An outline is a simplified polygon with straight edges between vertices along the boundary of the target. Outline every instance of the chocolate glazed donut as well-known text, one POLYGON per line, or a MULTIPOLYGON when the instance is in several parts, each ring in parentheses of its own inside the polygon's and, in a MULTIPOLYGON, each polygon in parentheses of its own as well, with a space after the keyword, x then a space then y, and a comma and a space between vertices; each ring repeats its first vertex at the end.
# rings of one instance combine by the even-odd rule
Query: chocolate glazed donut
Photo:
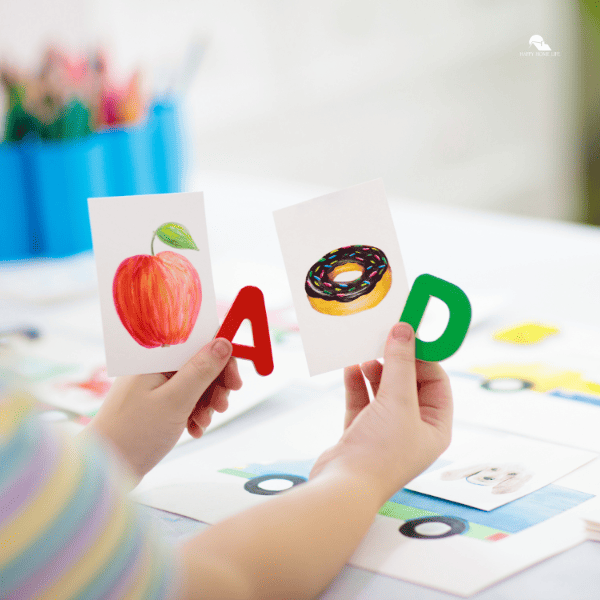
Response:
POLYGON ((372 308, 381 302, 391 287, 391 268, 385 255, 379 248, 360 245, 353 245, 336 249, 325 255, 310 268, 305 281, 305 291, 312 307, 320 313, 341 316, 355 313, 372 308), (355 280, 347 282, 339 282, 334 280, 342 272, 358 271, 362 274, 355 280))

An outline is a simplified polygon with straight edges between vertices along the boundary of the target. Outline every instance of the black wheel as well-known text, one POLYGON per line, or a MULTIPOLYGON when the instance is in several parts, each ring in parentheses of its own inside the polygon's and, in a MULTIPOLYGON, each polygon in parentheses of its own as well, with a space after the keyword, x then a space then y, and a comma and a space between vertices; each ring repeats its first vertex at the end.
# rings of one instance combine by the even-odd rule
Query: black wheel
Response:
POLYGON ((285 490, 308 481, 306 478, 289 474, 267 474, 250 479, 245 483, 244 487, 248 492, 259 495, 272 495, 280 493, 285 490), (271 485, 267 484, 271 481, 271 485))
POLYGON ((398 530, 407 537, 419 539, 438 539, 461 534, 469 529, 468 522, 459 518, 443 516, 434 516, 407 520, 398 530))
POLYGON ((511 393, 533 388, 534 384, 530 381, 514 378, 496 378, 487 380, 481 383, 482 388, 492 392, 511 393))

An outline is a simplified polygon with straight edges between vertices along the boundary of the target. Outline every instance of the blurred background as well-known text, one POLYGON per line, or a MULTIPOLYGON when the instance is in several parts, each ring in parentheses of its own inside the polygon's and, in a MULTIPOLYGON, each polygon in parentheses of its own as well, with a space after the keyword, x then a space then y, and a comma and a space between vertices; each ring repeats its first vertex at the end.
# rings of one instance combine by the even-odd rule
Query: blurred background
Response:
MULTIPOLYGON (((235 410, 246 410, 298 376, 299 333, 271 218, 261 220, 260 212, 382 177, 388 194, 403 218, 396 223, 410 280, 424 271, 449 280, 469 292, 477 325, 505 315, 518 304, 524 319, 543 319, 572 313, 573 290, 577 290, 577 318, 597 322, 600 278, 588 266, 596 252, 597 229, 565 226, 560 220, 600 225, 600 2, 589 0, 433 0, 426 2, 393 0, 0 0, 0 116, 0 160, 0 374, 11 372, 43 402, 90 421, 109 388, 86 198, 204 189, 220 320, 241 287, 252 283, 265 291, 279 374, 249 388, 235 410), (544 219, 543 223, 501 217, 502 213, 544 219)), ((440 331, 449 313, 441 300, 432 331, 440 331)))
POLYGON ((561 0, 470 0, 418 2, 391 0, 306 0, 297 3, 272 0, 58 0, 3 0, 0 9, 0 58, 20 67, 35 69, 49 43, 75 55, 103 46, 117 75, 125 76, 140 67, 147 94, 161 94, 168 90, 183 97, 186 133, 191 141, 193 168, 320 184, 340 188, 382 176, 389 195, 448 204, 574 221, 600 222, 600 163, 597 159, 600 122, 597 108, 600 60, 598 3, 561 0), (551 50, 540 57, 530 39, 539 35, 551 50))

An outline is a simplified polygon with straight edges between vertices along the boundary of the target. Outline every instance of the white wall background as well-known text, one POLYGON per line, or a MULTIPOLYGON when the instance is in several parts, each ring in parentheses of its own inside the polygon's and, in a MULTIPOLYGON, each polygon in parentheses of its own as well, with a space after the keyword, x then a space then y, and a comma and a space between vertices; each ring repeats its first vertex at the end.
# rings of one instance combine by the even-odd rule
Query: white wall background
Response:
POLYGON ((171 0, 3 0, 0 9, 0 56, 33 65, 48 40, 59 40, 66 48, 85 49, 103 41, 122 74, 139 64, 154 74, 157 87, 166 69, 182 60, 195 38, 208 42, 204 60, 187 94, 186 103, 198 167, 320 183, 342 187, 383 176, 389 194, 555 218, 575 219, 579 214, 578 95, 578 24, 575 4, 566 0, 470 0, 418 2, 391 0, 171 0), (520 57, 533 34, 540 34, 561 57, 520 57))

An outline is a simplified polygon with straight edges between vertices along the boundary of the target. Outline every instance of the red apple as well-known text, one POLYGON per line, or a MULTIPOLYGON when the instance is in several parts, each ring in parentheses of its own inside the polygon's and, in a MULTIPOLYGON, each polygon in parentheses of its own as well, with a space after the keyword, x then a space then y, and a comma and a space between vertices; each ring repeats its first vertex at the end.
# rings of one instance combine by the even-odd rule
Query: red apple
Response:
MULTIPOLYGON (((170 251, 164 251, 154 255, 137 255, 124 259, 117 269, 113 282, 113 300, 120 320, 134 340, 143 347, 150 348, 173 345, 186 342, 192 331, 199 313, 202 298, 201 283, 197 271, 189 260, 180 254, 170 251)), ((164 240, 160 233, 167 225, 173 226, 177 224, 165 224, 158 231, 159 238, 164 240)), ((166 243, 175 247, 171 237, 166 243)), ((177 247, 192 247, 178 245, 177 247)))

